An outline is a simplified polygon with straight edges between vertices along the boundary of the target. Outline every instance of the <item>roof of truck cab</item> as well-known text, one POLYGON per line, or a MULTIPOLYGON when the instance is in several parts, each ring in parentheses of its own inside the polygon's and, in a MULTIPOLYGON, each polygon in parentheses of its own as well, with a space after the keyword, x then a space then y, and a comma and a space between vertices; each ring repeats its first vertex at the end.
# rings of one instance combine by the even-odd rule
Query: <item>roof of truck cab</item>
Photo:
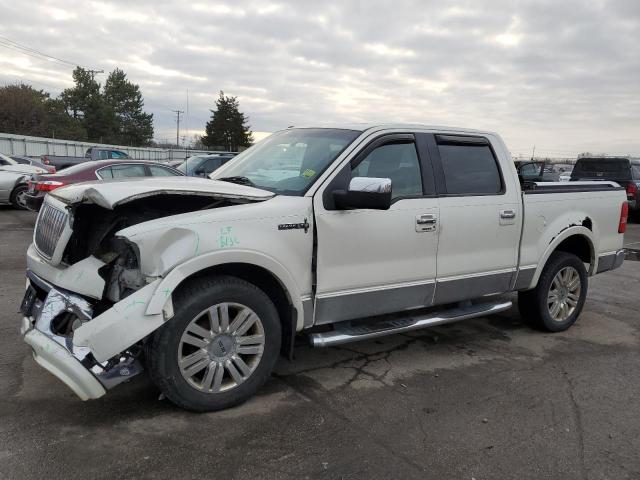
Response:
POLYGON ((369 130, 405 129, 408 130, 425 130, 449 132, 481 134, 495 134, 490 131, 460 127, 407 123, 346 123, 342 124, 338 123, 336 124, 297 125, 291 126, 287 128, 323 128, 342 129, 359 131, 363 132, 369 130))

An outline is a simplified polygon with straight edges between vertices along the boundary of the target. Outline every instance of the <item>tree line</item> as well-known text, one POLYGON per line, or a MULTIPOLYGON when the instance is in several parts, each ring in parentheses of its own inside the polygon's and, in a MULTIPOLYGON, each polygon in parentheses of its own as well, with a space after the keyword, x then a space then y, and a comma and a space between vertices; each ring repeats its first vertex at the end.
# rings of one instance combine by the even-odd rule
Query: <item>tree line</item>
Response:
MULTIPOLYGON (((58 97, 52 97, 49 93, 25 84, 14 84, 0 87, 0 132, 13 134, 132 146, 153 146, 153 114, 144 112, 144 100, 139 86, 129 81, 123 71, 117 68, 109 73, 103 86, 96 80, 94 72, 78 67, 73 72, 74 87, 64 89, 58 97)), ((247 116, 240 111, 238 97, 228 96, 220 91, 203 136, 196 137, 196 148, 236 151, 253 143, 253 139, 247 116)))
POLYGON ((99 83, 91 71, 78 67, 73 72, 74 86, 66 89, 57 97, 52 97, 49 93, 24 84, 16 84, 0 87, 0 132, 34 136, 51 137, 70 140, 137 146, 145 146, 151 143, 153 136, 153 115, 143 111, 144 102, 139 86, 129 81, 122 70, 116 69, 108 75, 103 86, 99 83))

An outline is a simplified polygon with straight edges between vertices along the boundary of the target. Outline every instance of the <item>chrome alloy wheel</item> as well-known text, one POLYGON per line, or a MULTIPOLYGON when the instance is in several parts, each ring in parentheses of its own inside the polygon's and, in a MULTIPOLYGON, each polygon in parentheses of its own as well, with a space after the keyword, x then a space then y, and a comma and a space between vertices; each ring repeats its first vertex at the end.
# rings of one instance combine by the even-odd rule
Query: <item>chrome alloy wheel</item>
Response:
POLYGON ((241 304, 225 302, 212 306, 195 317, 187 326, 181 337, 178 348, 178 361, 181 374, 190 386, 204 393, 218 393, 233 389, 249 378, 260 362, 264 350, 265 336, 263 324, 257 314, 249 308, 241 304))
POLYGON ((581 295, 581 282, 579 273, 574 267, 568 266, 561 269, 555 276, 552 282, 549 290, 547 303, 550 315, 554 321, 562 322, 569 318, 576 308, 581 295))

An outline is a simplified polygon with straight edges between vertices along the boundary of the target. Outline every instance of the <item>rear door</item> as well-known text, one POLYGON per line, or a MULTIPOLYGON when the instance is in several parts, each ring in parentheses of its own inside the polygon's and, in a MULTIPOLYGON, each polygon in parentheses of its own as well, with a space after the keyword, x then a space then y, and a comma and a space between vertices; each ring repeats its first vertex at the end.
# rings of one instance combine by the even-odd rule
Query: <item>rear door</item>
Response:
POLYGON ((488 138, 484 136, 424 134, 434 166, 440 211, 440 232, 438 252, 438 271, 434 304, 440 304, 475 298, 484 295, 508 291, 516 268, 522 218, 519 191, 515 183, 515 169, 510 158, 505 158, 500 162, 488 138), (501 165, 512 167, 509 171, 502 172, 501 165))
POLYGON ((393 312, 432 305, 434 291, 438 242, 437 231, 438 205, 431 166, 418 147, 415 134, 384 134, 372 140, 341 169, 320 194, 313 196, 317 235, 317 271, 315 307, 315 324, 321 324, 393 312), (346 188, 353 177, 389 178, 392 182, 392 204, 389 210, 355 209, 338 211, 332 201, 332 191, 346 188))

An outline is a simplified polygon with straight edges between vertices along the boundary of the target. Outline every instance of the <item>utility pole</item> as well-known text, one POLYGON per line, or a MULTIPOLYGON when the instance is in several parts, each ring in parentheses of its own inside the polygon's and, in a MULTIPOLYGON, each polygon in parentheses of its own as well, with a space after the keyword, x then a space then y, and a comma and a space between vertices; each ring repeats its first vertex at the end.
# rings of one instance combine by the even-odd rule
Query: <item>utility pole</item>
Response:
POLYGON ((178 110, 171 110, 176 114, 177 118, 177 122, 176 141, 176 146, 179 146, 179 139, 180 119, 180 115, 184 113, 184 111, 178 110))
POLYGON ((86 71, 91 75, 91 76, 93 80, 96 74, 100 74, 104 73, 104 70, 93 70, 91 69, 86 71))
POLYGON ((533 161, 535 157, 535 145, 533 145, 533 148, 531 160, 533 161))

